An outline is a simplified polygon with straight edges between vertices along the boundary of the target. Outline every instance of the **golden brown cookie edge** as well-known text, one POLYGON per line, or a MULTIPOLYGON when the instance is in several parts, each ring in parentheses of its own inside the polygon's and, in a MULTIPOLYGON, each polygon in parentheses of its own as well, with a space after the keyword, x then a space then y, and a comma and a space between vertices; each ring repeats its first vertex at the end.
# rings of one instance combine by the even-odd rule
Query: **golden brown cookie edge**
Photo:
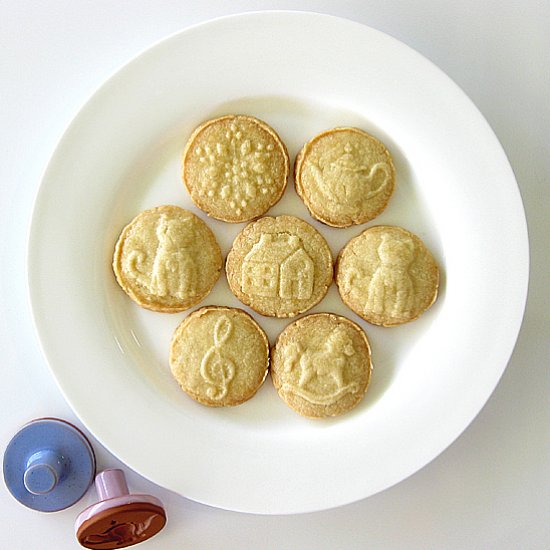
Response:
POLYGON ((205 406, 218 408, 238 406, 253 398, 265 382, 269 372, 271 358, 269 342, 268 338, 264 330, 250 314, 242 309, 228 306, 206 305, 190 313, 176 328, 171 338, 169 350, 169 364, 171 373, 174 379, 181 389, 184 392, 195 401, 205 406), (252 392, 246 397, 242 399, 225 402, 210 400, 183 386, 173 372, 174 345, 177 339, 193 319, 207 314, 212 311, 218 311, 220 310, 236 312, 244 315, 250 321, 262 338, 265 345, 266 365, 262 379, 252 392))
POLYGON ((355 408, 364 398, 371 382, 373 367, 371 346, 366 333, 361 326, 343 315, 327 312, 323 312, 305 315, 289 323, 277 337, 274 344, 271 348, 271 362, 270 375, 274 386, 279 396, 284 403, 295 412, 303 417, 313 419, 333 418, 345 414, 355 408), (356 394, 357 398, 353 400, 352 404, 339 411, 336 405, 350 395, 345 396, 331 405, 321 406, 312 404, 299 396, 293 395, 294 403, 289 403, 286 392, 281 392, 281 385, 278 375, 278 370, 275 366, 275 350, 285 336, 285 332, 292 327, 303 320, 309 321, 314 317, 330 317, 335 318, 337 322, 347 324, 360 335, 366 347, 368 366, 366 383, 363 391, 356 394))
POLYGON ((225 261, 225 270, 227 282, 231 292, 239 301, 257 313, 266 317, 273 317, 283 319, 295 317, 310 310, 321 302, 325 297, 334 279, 334 262, 331 250, 325 238, 319 231, 306 221, 296 216, 283 215, 277 216, 263 216, 250 222, 235 238, 225 261), (245 233, 248 229, 251 233, 253 225, 268 219, 278 220, 282 218, 295 219, 311 228, 321 237, 325 244, 329 253, 330 259, 330 277, 328 281, 325 285, 324 291, 316 302, 304 309, 286 314, 282 314, 272 310, 264 310, 258 309, 257 305, 247 300, 247 295, 240 290, 238 271, 235 267, 238 265, 234 250, 236 242, 239 246, 242 239, 246 239, 245 233))
POLYGON ((431 252, 426 246, 420 237, 400 226, 390 225, 376 225, 368 228, 358 235, 349 240, 342 248, 337 257, 335 264, 335 274, 334 279, 340 296, 342 301, 347 307, 364 320, 373 325, 380 326, 388 328, 400 326, 416 320, 434 304, 438 296, 440 280, 440 269, 431 252), (353 241, 357 240, 365 233, 373 229, 384 229, 387 228, 396 228, 404 231, 415 240, 419 241, 432 260, 435 273, 436 282, 432 298, 428 305, 415 316, 403 321, 387 321, 385 316, 366 315, 364 311, 358 307, 343 294, 339 280, 340 266, 343 255, 346 249, 353 241))
POLYGON ((113 256, 112 267, 117 282, 121 288, 134 303, 147 310, 162 313, 177 313, 185 311, 202 301, 212 291, 220 276, 223 266, 223 258, 221 253, 221 249, 214 234, 209 226, 199 217, 190 211, 175 205, 161 205, 141 211, 129 222, 123 228, 116 242, 113 256), (213 282, 209 289, 198 295, 189 298, 181 302, 181 305, 173 306, 157 305, 146 300, 134 291, 124 277, 122 273, 122 266, 120 265, 122 253, 122 249, 126 237, 133 223, 142 215, 155 211, 166 209, 178 209, 190 214, 201 222, 207 229, 211 240, 218 252, 219 264, 216 270, 218 275, 213 276, 213 282))
POLYGON ((370 221, 377 217, 386 209, 395 190, 396 171, 392 156, 384 143, 374 136, 359 128, 353 127, 336 127, 322 132, 316 135, 305 143, 295 159, 294 172, 294 178, 295 188, 298 195, 304 203, 310 214, 313 218, 331 227, 342 228, 350 227, 354 225, 361 225, 370 221), (391 190, 388 195, 386 200, 380 208, 375 211, 374 215, 365 215, 357 220, 347 221, 343 221, 339 219, 326 216, 316 211, 312 205, 305 188, 302 183, 301 173, 301 169, 308 151, 316 141, 328 135, 342 131, 352 131, 368 137, 382 145, 387 155, 392 174, 391 183, 391 190))
POLYGON ((195 206, 212 218, 229 223, 242 223, 254 221, 260 218, 281 200, 287 187, 290 174, 290 158, 286 145, 275 130, 268 124, 260 119, 250 115, 224 115, 206 121, 199 125, 192 133, 187 142, 181 157, 181 178, 190 197, 195 206), (238 118, 246 119, 253 122, 269 133, 280 147, 285 161, 285 173, 284 182, 278 195, 272 203, 263 212, 246 217, 241 216, 232 218, 216 215, 209 210, 206 205, 201 204, 190 188, 188 180, 185 175, 186 159, 188 152, 192 147, 194 141, 203 130, 215 122, 238 118))

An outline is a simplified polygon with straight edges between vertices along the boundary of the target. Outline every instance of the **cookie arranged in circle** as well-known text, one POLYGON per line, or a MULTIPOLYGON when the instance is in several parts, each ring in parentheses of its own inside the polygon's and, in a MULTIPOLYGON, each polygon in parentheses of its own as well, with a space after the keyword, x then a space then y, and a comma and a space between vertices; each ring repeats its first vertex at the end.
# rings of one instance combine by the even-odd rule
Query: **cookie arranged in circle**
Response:
POLYGON ((365 320, 376 325, 389 326, 399 325, 416 319, 433 304, 437 297, 439 282, 439 269, 432 255, 419 237, 402 228, 393 226, 376 226, 368 229, 358 236, 349 241, 339 254, 336 270, 336 282, 343 302, 365 320))
POLYGON ((209 406, 231 406, 240 404, 251 398, 257 391, 265 379, 269 364, 269 342, 264 332, 251 316, 241 309, 215 306, 206 306, 192 313, 179 325, 174 334, 171 344, 169 361, 172 373, 184 391, 196 401, 209 406))
POLYGON ((393 192, 395 183, 395 170, 391 155, 383 144, 377 139, 360 129, 343 127, 329 130, 318 135, 304 145, 295 162, 295 184, 297 192, 304 202, 314 218, 328 225, 336 227, 346 227, 356 224, 362 224, 376 217, 385 209, 393 192))
POLYGON ((212 289, 219 277, 222 265, 221 251, 213 233, 203 221, 192 213, 177 206, 160 206, 140 213, 124 228, 116 244, 113 261, 113 269, 119 284, 132 300, 144 308, 161 312, 177 312, 185 310, 201 301, 212 289))
POLYGON ((193 132, 184 150, 182 162, 182 179, 194 203, 211 217, 233 223, 249 221, 261 216, 281 198, 286 187, 290 169, 289 157, 286 147, 274 130, 264 122, 251 116, 237 115, 228 115, 205 122, 193 132))
POLYGON ((365 332, 356 324, 344 317, 327 313, 307 315, 290 324, 279 336, 272 351, 271 376, 279 395, 290 407, 303 416, 315 418, 338 416, 350 410, 362 400, 369 384, 372 368, 370 346, 365 332))
POLYGON ((333 277, 333 259, 329 248, 325 240, 317 230, 301 219, 291 216, 279 216, 277 217, 265 217, 249 224, 236 238, 226 260, 226 270, 229 286, 234 295, 242 302, 263 315, 278 317, 292 317, 313 307, 325 296, 333 277))

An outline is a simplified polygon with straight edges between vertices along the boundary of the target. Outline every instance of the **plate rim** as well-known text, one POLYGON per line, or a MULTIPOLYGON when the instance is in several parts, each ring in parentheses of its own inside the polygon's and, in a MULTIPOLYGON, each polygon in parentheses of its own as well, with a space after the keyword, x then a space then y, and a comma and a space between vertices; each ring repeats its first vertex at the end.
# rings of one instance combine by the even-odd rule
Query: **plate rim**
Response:
MULTIPOLYGON (((515 319, 514 338, 507 357, 490 387, 486 387, 486 397, 460 429, 439 451, 419 467, 382 488, 365 496, 327 506, 302 507, 298 510, 282 511, 251 510, 246 507, 221 507, 225 509, 243 512, 265 514, 285 514, 306 513, 328 509, 358 501, 372 496, 397 484, 425 468, 459 438, 483 409, 498 385, 514 352, 524 319, 529 288, 530 266, 529 232, 521 192, 513 168, 499 139, 485 117, 472 100, 456 82, 432 61, 414 48, 384 32, 348 18, 311 11, 297 10, 254 10, 222 16, 196 23, 174 32, 141 49, 109 74, 85 99, 71 117, 60 137, 56 141, 54 148, 43 171, 35 195, 27 235, 25 268, 27 294, 33 325, 42 355, 62 395, 79 419, 78 405, 73 402, 58 378, 41 332, 39 315, 36 306, 36 285, 33 278, 37 275, 31 266, 35 260, 32 253, 37 241, 36 237, 41 196, 45 191, 45 184, 59 151, 74 127, 78 125, 80 117, 94 97, 115 78, 125 68, 139 61, 146 53, 163 46, 167 43, 192 30, 206 27, 245 17, 269 17, 275 14, 287 16, 304 16, 325 19, 369 29, 392 40, 402 48, 408 49, 428 63, 453 86, 457 89, 487 126, 508 165, 514 182, 518 200, 515 206, 521 219, 522 245, 525 261, 522 267, 521 314, 515 319)), ((90 430, 99 442, 116 456, 118 456, 94 431, 90 430)), ((193 496, 192 499, 203 504, 218 506, 206 500, 202 501, 193 496)), ((155 483, 154 479, 138 470, 142 476, 155 483)))

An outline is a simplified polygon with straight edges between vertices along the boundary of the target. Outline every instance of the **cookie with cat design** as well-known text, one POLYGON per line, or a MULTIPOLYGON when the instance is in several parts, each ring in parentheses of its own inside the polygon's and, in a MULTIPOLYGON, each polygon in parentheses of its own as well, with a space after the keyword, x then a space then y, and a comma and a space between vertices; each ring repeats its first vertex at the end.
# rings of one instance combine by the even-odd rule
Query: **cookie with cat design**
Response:
POLYGON ((249 221, 261 216, 281 198, 286 187, 290 169, 290 162, 286 147, 274 129, 264 122, 254 117, 241 115, 228 115, 204 122, 193 132, 184 150, 182 161, 182 179, 194 203, 209 215, 217 219, 232 223, 249 221))
POLYGON ((355 128, 341 127, 322 132, 304 145, 295 162, 295 184, 297 192, 314 218, 330 226, 339 227, 346 227, 356 224, 362 224, 376 217, 386 208, 395 187, 395 170, 391 155, 382 142, 362 130, 355 128))
POLYGON ((139 214, 124 228, 116 244, 113 261, 113 269, 118 283, 130 298, 140 306, 154 311, 174 313, 186 310, 201 301, 212 289, 219 277, 222 265, 221 251, 213 233, 203 221, 192 213, 179 207, 167 205, 150 209, 139 214))
POLYGON ((238 405, 250 399, 259 389, 266 377, 269 364, 269 342, 264 332, 251 316, 241 309, 215 306, 207 306, 193 312, 176 329, 171 343, 169 361, 172 374, 185 392, 195 400, 205 405, 217 407, 238 405))
POLYGON ((365 320, 375 325, 392 326, 403 324, 416 319, 433 304, 437 297, 439 284, 439 269, 435 259, 419 237, 401 227, 389 226, 376 226, 368 229, 348 242, 339 254, 336 269, 336 282, 343 302, 365 320))
POLYGON ((271 376, 278 393, 286 404, 301 415, 312 418, 332 417, 346 413, 357 405, 363 398, 369 384, 372 368, 370 346, 365 332, 356 324, 344 317, 327 313, 306 315, 291 324, 279 335, 272 352, 271 376))

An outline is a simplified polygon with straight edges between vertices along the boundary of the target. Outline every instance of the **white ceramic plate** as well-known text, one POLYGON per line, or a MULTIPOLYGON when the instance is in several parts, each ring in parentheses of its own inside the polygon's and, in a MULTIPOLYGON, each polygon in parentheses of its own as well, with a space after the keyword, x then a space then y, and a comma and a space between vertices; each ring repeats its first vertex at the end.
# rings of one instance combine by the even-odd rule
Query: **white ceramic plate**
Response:
MULTIPOLYGON (((32 308, 44 354, 63 392, 80 419, 107 448, 144 477, 197 501, 228 509, 260 513, 292 513, 325 509, 364 498, 396 483, 420 469, 450 444, 477 414, 497 384, 511 354, 521 322, 528 279, 528 244, 522 203, 511 168, 493 132, 471 102, 451 80, 422 56, 389 36, 350 21, 310 13, 262 12, 220 19, 182 31, 147 50, 116 73, 92 97, 67 129, 48 167, 37 198, 30 237, 28 267, 32 308), (113 245, 122 227, 139 211, 160 204, 178 204, 207 218, 193 206, 179 178, 179 156, 192 128, 209 117, 234 112, 256 115, 270 123, 281 135, 293 157, 305 141, 319 131, 338 125, 360 126, 383 140, 393 154, 398 175, 397 189, 386 211, 374 222, 402 225, 422 237, 442 267, 441 297, 428 312, 412 324, 386 330, 362 323, 371 339, 375 368, 368 395, 354 411, 335 420, 313 421, 299 417, 279 400, 269 378, 254 399, 234 409, 211 409, 199 405, 182 393, 170 374, 167 359, 170 335, 186 314, 169 315, 140 310, 117 286, 110 268, 113 245)), ((269 214, 297 214, 319 228, 336 254, 346 241, 366 228, 332 229, 313 222, 291 185, 282 200, 269 214)), ((230 293, 224 276, 202 304, 241 305, 230 293)), ((236 233, 243 228, 208 219, 226 254, 236 233)), ((313 311, 332 311, 360 320, 342 305, 334 285, 327 296, 313 311)), ((289 321, 255 317, 273 340, 289 321)))

